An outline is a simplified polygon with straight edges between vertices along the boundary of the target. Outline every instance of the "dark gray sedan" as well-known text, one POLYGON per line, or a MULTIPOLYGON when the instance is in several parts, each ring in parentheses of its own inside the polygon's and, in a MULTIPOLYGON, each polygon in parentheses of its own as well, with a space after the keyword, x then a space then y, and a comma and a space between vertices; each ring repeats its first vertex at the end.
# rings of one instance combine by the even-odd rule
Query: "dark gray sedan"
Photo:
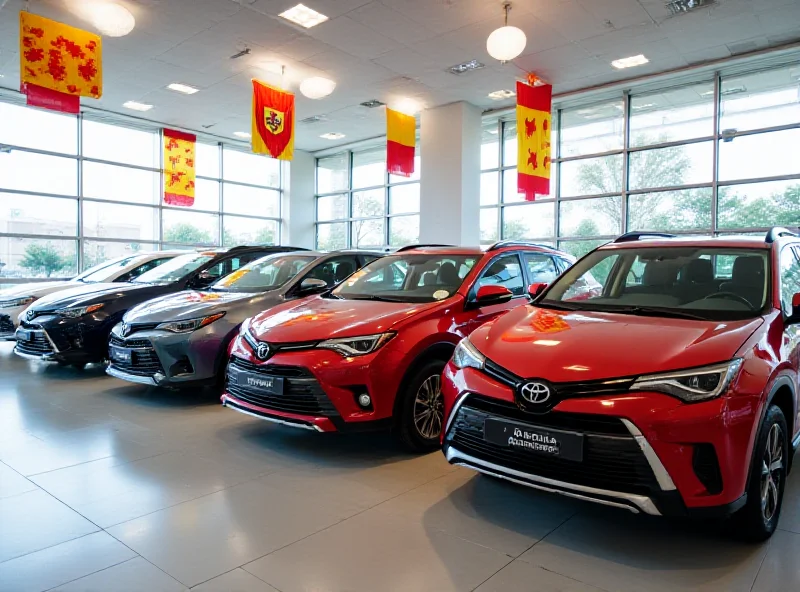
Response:
POLYGON ((112 329, 109 344, 108 374, 127 381, 157 386, 184 387, 216 384, 223 379, 228 347, 243 320, 283 302, 322 292, 336 285, 369 262, 383 255, 379 252, 341 251, 323 254, 309 251, 298 251, 261 258, 224 277, 202 291, 189 290, 148 301, 128 311, 121 322, 112 329))

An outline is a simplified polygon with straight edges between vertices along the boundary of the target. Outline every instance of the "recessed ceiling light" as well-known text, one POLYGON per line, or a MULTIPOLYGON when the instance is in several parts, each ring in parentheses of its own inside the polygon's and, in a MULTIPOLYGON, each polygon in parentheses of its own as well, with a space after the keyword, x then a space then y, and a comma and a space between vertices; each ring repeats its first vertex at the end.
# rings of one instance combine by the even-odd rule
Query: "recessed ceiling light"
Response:
POLYGON ((123 103, 123 107, 138 111, 148 111, 153 108, 153 105, 141 103, 136 101, 128 101, 123 103))
POLYGON ((325 139, 332 140, 337 140, 345 137, 345 134, 342 133, 338 133, 332 132, 330 133, 326 133, 321 135, 320 137, 325 139))
POLYGON ((384 105, 385 103, 382 102, 376 99, 373 99, 360 103, 360 105, 369 108, 376 108, 384 105))
POLYGON ((646 104, 638 105, 633 105, 632 108, 634 110, 640 110, 649 109, 656 106, 656 104, 654 103, 644 103, 646 104))
POLYGON ((475 59, 469 61, 449 67, 447 70, 452 73, 458 75, 474 70, 484 68, 485 64, 482 63, 475 59))
POLYGON ((720 96, 726 96, 748 92, 745 86, 741 85, 741 86, 727 88, 720 91, 720 96))
POLYGON ((323 22, 329 19, 328 17, 300 3, 278 15, 288 20, 305 28, 310 28, 323 22))
POLYGON ((238 131, 233 133, 233 135, 238 137, 240 138, 249 139, 251 138, 251 134, 247 132, 244 132, 238 131))
POLYGON ((612 61, 611 64, 614 67, 618 69, 630 68, 648 63, 649 61, 642 53, 637 55, 612 61))
POLYGON ((700 8, 709 6, 716 3, 718 0, 674 0, 666 3, 666 6, 673 15, 675 15, 691 11, 700 8))
POLYGON ((488 98, 495 100, 503 100, 517 96, 515 92, 511 90, 498 90, 488 94, 488 98))
POLYGON ((185 94, 190 95, 199 92, 199 89, 191 86, 180 83, 172 83, 167 86, 168 89, 185 94))

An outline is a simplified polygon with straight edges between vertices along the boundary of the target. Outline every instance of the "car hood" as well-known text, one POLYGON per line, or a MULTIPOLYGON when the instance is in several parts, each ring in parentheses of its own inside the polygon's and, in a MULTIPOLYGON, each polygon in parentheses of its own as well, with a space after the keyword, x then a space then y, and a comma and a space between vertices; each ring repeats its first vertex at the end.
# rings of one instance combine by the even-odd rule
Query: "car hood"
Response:
POLYGON ((701 366, 731 360, 745 341, 764 321, 760 318, 738 321, 704 321, 583 311, 563 311, 523 306, 481 327, 471 335, 470 340, 488 359, 523 378, 540 378, 554 382, 587 381, 641 375, 701 366))
POLYGON ((149 300, 131 309, 125 316, 124 320, 128 323, 149 323, 191 319, 206 316, 220 312, 227 312, 232 309, 247 308, 254 306, 262 306, 252 312, 258 312, 280 301, 280 294, 278 290, 261 294, 189 290, 149 300))
POLYGON ((149 284, 115 283, 94 283, 60 291, 42 298, 31 304, 30 309, 45 311, 68 307, 72 307, 108 301, 139 292, 145 293, 153 290, 154 286, 149 284))
POLYGON ((33 296, 34 297, 40 297, 52 293, 54 291, 82 285, 76 282, 64 281, 52 281, 54 282, 33 283, 29 283, 11 286, 4 289, 0 290, 0 301, 33 296))
POLYGON ((441 302, 417 304, 312 297, 298 302, 283 304, 253 318, 250 329, 258 339, 279 343, 314 341, 342 337, 353 337, 381 333, 393 328, 402 321, 420 313, 441 306, 441 302))

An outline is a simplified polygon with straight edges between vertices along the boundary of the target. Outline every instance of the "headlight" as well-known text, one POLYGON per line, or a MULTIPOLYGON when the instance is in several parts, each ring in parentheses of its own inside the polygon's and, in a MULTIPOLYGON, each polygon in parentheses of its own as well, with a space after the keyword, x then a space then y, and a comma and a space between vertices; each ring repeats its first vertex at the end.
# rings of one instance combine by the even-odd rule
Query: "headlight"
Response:
POLYGON ((331 339, 319 343, 317 347, 332 350, 344 356, 349 357, 364 355, 374 352, 387 343, 396 334, 392 332, 351 338, 331 339))
POLYGON ((732 361, 696 369, 659 374, 642 376, 636 379, 629 390, 650 391, 660 392, 677 397, 686 402, 696 402, 711 399, 719 396, 725 392, 736 375, 742 363, 742 359, 734 359, 732 361))
POLYGON ((213 315, 192 319, 169 322, 159 324, 156 328, 158 330, 164 330, 176 333, 186 333, 194 331, 200 328, 204 327, 225 316, 225 312, 221 312, 213 315))
POLYGON ((55 314, 67 318, 78 318, 96 311, 100 309, 105 305, 102 304, 94 304, 86 307, 68 308, 57 310, 55 314))
POLYGON ((471 343, 467 337, 460 341, 456 347, 452 357, 453 364, 459 369, 463 369, 469 367, 483 371, 486 358, 471 343))
POLYGON ((14 308, 28 305, 32 303, 36 300, 36 297, 25 297, 12 300, 8 300, 0 302, 0 309, 7 308, 14 308))

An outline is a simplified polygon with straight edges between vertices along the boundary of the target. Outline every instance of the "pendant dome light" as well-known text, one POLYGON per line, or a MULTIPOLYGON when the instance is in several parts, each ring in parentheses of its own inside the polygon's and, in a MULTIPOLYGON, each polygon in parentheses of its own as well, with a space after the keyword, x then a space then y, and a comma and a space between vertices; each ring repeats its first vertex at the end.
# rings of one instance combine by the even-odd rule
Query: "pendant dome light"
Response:
POLYGON ((527 40, 525 34, 521 29, 508 25, 508 13, 511 8, 511 2, 506 2, 503 6, 505 14, 505 25, 493 31, 486 40, 487 51, 490 56, 503 62, 509 61, 520 55, 525 48, 527 40))
POLYGON ((331 94, 336 87, 336 83, 332 80, 322 77, 313 77, 303 80, 300 84, 300 92, 309 99, 321 99, 331 94))

